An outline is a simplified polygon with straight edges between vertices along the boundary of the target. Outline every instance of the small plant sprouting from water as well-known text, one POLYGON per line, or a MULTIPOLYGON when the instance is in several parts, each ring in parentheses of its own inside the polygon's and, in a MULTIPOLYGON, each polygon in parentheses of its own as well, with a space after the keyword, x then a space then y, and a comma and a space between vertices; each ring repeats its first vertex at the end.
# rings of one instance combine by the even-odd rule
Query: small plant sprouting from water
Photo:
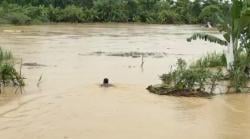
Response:
POLYGON ((235 65, 229 71, 229 77, 231 82, 231 86, 235 89, 236 92, 245 92, 243 88, 247 87, 250 80, 250 73, 249 54, 247 53, 242 53, 244 54, 237 55, 235 65))
POLYGON ((216 85, 216 81, 218 81, 221 77, 221 70, 219 70, 215 72, 213 72, 206 68, 201 66, 202 67, 188 67, 186 61, 185 61, 182 59, 178 59, 177 63, 177 67, 176 70, 169 72, 171 73, 165 74, 164 74, 160 77, 163 83, 164 84, 175 89, 176 90, 198 91, 200 91, 204 92, 205 90, 205 85, 210 85, 211 90, 210 93, 213 93, 214 88, 216 85))
POLYGON ((217 86, 219 81, 224 79, 224 76, 222 70, 221 57, 223 56, 217 55, 210 55, 200 59, 196 63, 189 66, 188 65, 185 60, 181 59, 177 59, 177 65, 175 70, 171 70, 169 73, 161 75, 160 77, 163 83, 159 86, 149 86, 148 89, 150 92, 162 95, 166 95, 187 96, 200 96, 205 97, 213 95, 216 87, 217 86), (218 67, 215 69, 211 70, 211 67, 218 67), (217 63, 215 64, 209 64, 211 63, 217 63))
POLYGON ((2 93, 2 88, 12 86, 12 87, 16 87, 22 89, 23 86, 25 85, 24 82, 21 72, 21 65, 19 73, 15 68, 14 59, 12 53, 8 51, 6 51, 1 48, 0 49, 0 93, 2 93))
POLYGON ((233 70, 226 71, 226 64, 225 57, 223 54, 219 54, 213 53, 199 59, 195 62, 188 66, 185 60, 182 59, 178 59, 176 69, 172 70, 168 73, 161 76, 162 84, 159 86, 149 86, 148 89, 150 92, 158 94, 170 95, 199 96, 208 96, 213 95, 217 87, 222 81, 226 81, 228 84, 226 85, 228 89, 227 92, 235 91, 236 92, 249 92, 248 86, 247 88, 250 78, 250 72, 248 54, 242 54, 237 57, 237 65, 231 68, 233 70), (234 90, 228 90, 232 88, 234 90))
POLYGON ((39 78, 37 83, 37 87, 39 87, 42 80, 43 74, 41 74, 39 78))

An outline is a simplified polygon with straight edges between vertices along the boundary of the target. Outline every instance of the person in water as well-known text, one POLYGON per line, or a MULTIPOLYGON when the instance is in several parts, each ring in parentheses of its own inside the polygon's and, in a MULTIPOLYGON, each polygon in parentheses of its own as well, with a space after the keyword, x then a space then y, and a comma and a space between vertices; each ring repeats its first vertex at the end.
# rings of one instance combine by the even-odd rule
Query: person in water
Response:
POLYGON ((112 87, 113 85, 109 83, 109 79, 108 78, 104 78, 103 83, 102 82, 101 87, 112 87))

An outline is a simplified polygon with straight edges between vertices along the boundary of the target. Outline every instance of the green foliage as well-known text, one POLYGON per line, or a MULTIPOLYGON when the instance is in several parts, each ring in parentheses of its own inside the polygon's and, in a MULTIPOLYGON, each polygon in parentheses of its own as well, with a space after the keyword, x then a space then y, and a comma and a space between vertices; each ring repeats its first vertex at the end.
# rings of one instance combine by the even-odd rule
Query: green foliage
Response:
POLYGON ((222 12, 219 6, 217 5, 209 5, 204 8, 202 10, 199 16, 199 17, 202 21, 204 23, 210 22, 211 23, 218 23, 217 15, 222 15, 222 12))
POLYGON ((197 33, 193 34, 190 38, 187 38, 187 41, 190 42, 193 40, 201 39, 202 40, 208 41, 214 43, 216 43, 222 45, 227 45, 228 43, 228 42, 223 40, 219 38, 208 34, 202 33, 197 33))
POLYGON ((4 86, 12 85, 17 86, 23 86, 24 84, 22 77, 21 77, 14 67, 14 65, 7 63, 3 64, 0 67, 0 77, 1 81, 4 86))
MULTIPOLYGON (((218 16, 218 20, 219 24, 218 26, 218 30, 223 33, 223 34, 225 41, 218 38, 217 37, 205 34, 201 34, 199 33, 194 35, 187 39, 187 41, 195 40, 198 38, 203 40, 212 42, 217 43, 223 45, 229 45, 226 47, 230 48, 227 54, 228 54, 227 60, 232 63, 228 64, 229 68, 230 77, 231 85, 235 88, 237 92, 241 92, 241 89, 244 88, 249 80, 250 66, 250 6, 248 1, 246 1, 232 0, 232 4, 230 14, 231 15, 227 17, 223 16, 225 17, 218 16), (234 53, 230 54, 230 51, 234 53), (232 57, 231 55, 233 55, 233 59, 232 57)), ((209 9, 203 9, 206 10, 208 14, 218 8, 209 6, 209 9)), ((203 64, 204 66, 204 61, 203 64)))
POLYGON ((54 15, 57 16, 57 20, 61 22, 84 22, 85 20, 85 14, 83 13, 83 9, 75 6, 73 5, 69 5, 71 6, 68 6, 64 9, 59 12, 61 13, 54 15))
POLYGON ((164 10, 160 12, 158 16, 159 22, 159 23, 164 24, 174 24, 182 22, 181 21, 181 19, 180 15, 179 15, 176 13, 177 12, 164 10))
POLYGON ((47 8, 43 6, 36 6, 38 7, 27 5, 29 6, 24 7, 26 15, 30 18, 31 18, 32 22, 32 23, 47 22, 49 21, 48 16, 48 8, 47 8))
POLYGON ((224 54, 210 53, 206 55, 206 56, 199 59, 190 65, 191 68, 195 68, 202 67, 207 68, 222 67, 226 67, 227 61, 226 63, 226 58, 224 54))
POLYGON ((236 92, 242 92, 241 89, 245 87, 246 87, 246 86, 248 79, 245 73, 244 74, 244 69, 241 67, 237 67, 233 70, 231 70, 230 74, 231 84, 236 90, 236 92))
POLYGON ((101 21, 108 22, 127 22, 128 18, 128 12, 126 8, 126 4, 124 1, 120 0, 96 0, 94 3, 93 9, 95 10, 97 15, 95 20, 99 22, 103 22, 101 21))
POLYGON ((30 24, 31 22, 31 18, 26 15, 22 13, 10 13, 6 15, 5 18, 5 19, 11 23, 12 24, 19 25, 26 24, 30 24))
POLYGON ((65 21, 72 22, 83 22, 84 20, 84 16, 83 9, 75 6, 74 5, 72 6, 68 6, 63 10, 63 14, 61 15, 64 15, 60 18, 62 18, 62 21, 67 22, 65 21))
POLYGON ((214 15, 212 11, 215 9, 221 13, 226 15, 228 12, 229 3, 225 2, 208 3, 202 0, 194 0, 193 2, 188 0, 179 0, 177 1, 169 0, 104 0, 5 0, 0 3, 0 23, 27 24, 33 24, 51 22, 138 22, 153 23, 168 24, 183 23, 187 24, 202 23, 211 19, 214 15), (200 18, 197 17, 200 15, 200 18))
POLYGON ((7 51, 5 51, 0 48, 0 64, 6 61, 14 59, 13 58, 13 56, 11 52, 7 51))
MULTIPOLYGON (((19 86, 24 86, 24 83, 22 75, 19 73, 17 71, 14 66, 13 57, 10 51, 5 51, 0 48, 0 87, 3 86, 16 86, 21 87, 19 86)), ((1 94, 1 90, 0 88, 0 92, 1 94)))
POLYGON ((210 85, 211 86, 211 90, 210 93, 213 93, 214 87, 216 86, 216 82, 221 79, 223 75, 222 76, 221 70, 216 71, 218 72, 213 72, 208 69, 209 68, 202 67, 198 67, 192 68, 188 67, 186 62, 184 60, 180 59, 179 58, 177 62, 177 66, 176 70, 172 71, 167 74, 164 74, 160 77, 163 83, 164 84, 173 88, 177 90, 183 90, 196 91, 194 90, 201 91, 205 91, 205 87, 206 85, 210 85))

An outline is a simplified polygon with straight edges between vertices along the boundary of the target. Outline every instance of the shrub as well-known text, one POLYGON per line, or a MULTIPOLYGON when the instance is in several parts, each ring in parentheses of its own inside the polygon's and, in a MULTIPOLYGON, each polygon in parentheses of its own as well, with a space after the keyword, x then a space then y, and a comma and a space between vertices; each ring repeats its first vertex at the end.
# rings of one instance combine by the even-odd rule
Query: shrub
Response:
POLYGON ((91 17, 92 11, 90 10, 86 10, 82 8, 78 7, 74 5, 70 5, 63 9, 51 6, 48 9, 48 16, 50 20, 50 21, 55 22, 66 22, 79 23, 84 22, 91 21, 93 17, 91 17))
POLYGON ((222 76, 221 70, 216 71, 218 72, 213 72, 208 69, 203 67, 191 68, 188 67, 186 62, 184 60, 180 59, 179 58, 177 62, 177 66, 176 70, 172 71, 167 74, 164 74, 161 76, 160 77, 163 83, 164 84, 168 86, 174 90, 187 90, 192 91, 196 90, 201 91, 205 91, 205 85, 209 85, 211 86, 211 90, 210 93, 212 93, 216 84, 215 82, 221 79, 223 75, 222 76))
POLYGON ((231 84, 231 86, 235 88, 236 90, 236 92, 242 92, 242 90, 241 89, 245 87, 246 87, 247 81, 249 80, 248 77, 244 71, 246 70, 241 66, 237 67, 239 66, 235 66, 235 67, 232 71, 231 69, 229 73, 231 84))
POLYGON ((60 8, 56 8, 50 5, 48 9, 48 17, 50 21, 55 22, 60 22, 61 20, 61 18, 62 14, 63 14, 61 9, 60 8))
POLYGON ((62 13, 60 18, 61 18, 60 20, 64 22, 84 22, 85 20, 85 14, 83 13, 83 9, 79 7, 73 6, 75 5, 69 5, 71 6, 67 6, 64 10, 63 8, 62 13))
POLYGON ((47 22, 49 21, 48 14, 48 8, 47 8, 43 6, 37 6, 39 7, 31 6, 26 6, 24 7, 26 15, 32 19, 32 23, 47 22))
MULTIPOLYGON (((24 86, 24 83, 22 75, 20 75, 14 67, 13 57, 11 52, 5 51, 0 48, 0 88, 2 87, 7 86, 24 86)), ((1 92, 1 88, 0 90, 0 94, 1 92)))
POLYGON ((168 23, 166 24, 172 24, 179 23, 180 21, 180 16, 175 12, 167 10, 163 10, 165 11, 161 11, 158 15, 158 18, 160 23, 164 24, 168 23))
POLYGON ((128 12, 126 8, 126 3, 124 1, 120 0, 114 0, 116 1, 110 0, 97 0, 94 2, 93 9, 94 11, 95 9, 96 17, 95 21, 100 22, 104 21, 105 22, 127 22, 128 20, 128 12))
POLYGON ((32 23, 31 22, 31 18, 26 15, 23 13, 17 13, 13 12, 15 13, 10 13, 8 14, 4 17, 9 23, 17 25, 28 24, 32 23))
POLYGON ((219 6, 215 5, 211 5, 207 6, 204 8, 202 10, 199 16, 199 17, 203 23, 211 22, 212 24, 216 24, 218 21, 217 15, 221 15, 222 13, 221 8, 220 10, 219 6))
POLYGON ((211 67, 209 68, 218 67, 226 67, 227 63, 226 62, 226 58, 224 54, 210 53, 211 54, 207 54, 206 56, 199 59, 193 63, 192 63, 190 67, 193 68, 202 67, 206 68, 211 67))

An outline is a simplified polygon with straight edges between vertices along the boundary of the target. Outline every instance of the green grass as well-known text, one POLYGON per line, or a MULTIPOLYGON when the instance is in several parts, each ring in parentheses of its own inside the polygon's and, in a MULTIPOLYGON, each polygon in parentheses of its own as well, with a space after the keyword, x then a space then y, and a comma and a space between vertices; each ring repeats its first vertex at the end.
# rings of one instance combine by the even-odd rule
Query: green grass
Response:
MULTIPOLYGON (((10 86, 15 87, 15 86, 19 87, 24 86, 24 83, 22 75, 15 69, 14 60, 12 53, 10 51, 6 51, 1 48, 0 49, 0 88, 3 87, 10 86)), ((1 88, 0 90, 0 94, 2 92, 1 88)))
MULTIPOLYGON (((207 68, 203 66, 199 66, 200 64, 200 63, 196 65, 196 68, 191 68, 188 66, 187 65, 186 61, 182 60, 183 59, 178 59, 177 64, 177 68, 167 74, 164 74, 161 76, 160 77, 162 81, 162 84, 164 84, 175 90, 175 89, 180 90, 187 90, 191 91, 194 90, 205 91, 205 86, 206 84, 212 87, 209 93, 211 93, 212 94, 216 85, 216 82, 222 78, 223 76, 220 69, 219 68, 217 72, 213 72, 211 71, 207 68)), ((204 63, 204 60, 201 60, 201 64, 205 64, 204 63)))
POLYGON ((3 61, 9 60, 13 59, 13 56, 11 52, 10 51, 6 51, 1 48, 0 49, 0 62, 3 61))
POLYGON ((211 54, 207 54, 207 55, 199 59, 190 65, 191 68, 203 67, 206 68, 223 67, 226 67, 227 64, 225 55, 224 54, 212 53, 211 54))

